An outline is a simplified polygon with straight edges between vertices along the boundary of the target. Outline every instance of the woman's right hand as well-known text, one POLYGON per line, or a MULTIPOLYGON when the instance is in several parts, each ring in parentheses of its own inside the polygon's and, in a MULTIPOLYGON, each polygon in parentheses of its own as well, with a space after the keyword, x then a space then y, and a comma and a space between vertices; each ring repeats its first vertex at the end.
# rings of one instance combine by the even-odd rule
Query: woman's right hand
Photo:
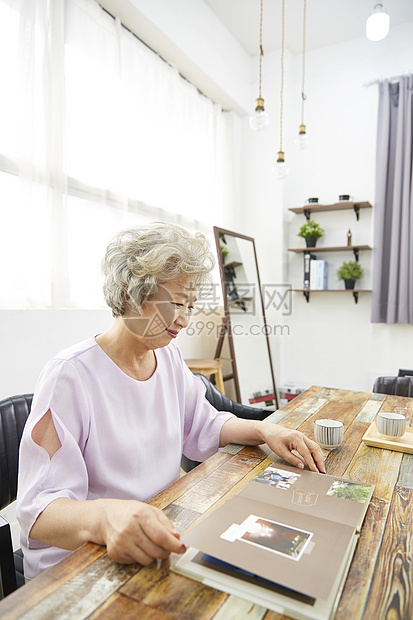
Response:
POLYGON ((109 557, 116 562, 127 564, 137 562, 147 566, 155 559, 164 559, 172 552, 182 554, 187 550, 180 540, 180 536, 167 516, 159 509, 135 500, 103 499, 80 501, 67 498, 58 498, 49 504, 39 516, 32 528, 29 537, 49 545, 74 550, 86 541, 106 546, 109 557))
POLYGON ((138 562, 143 565, 148 565, 155 559, 164 559, 172 552, 177 553, 184 553, 187 548, 179 541, 180 536, 167 516, 159 509, 135 500, 119 500, 103 499, 94 501, 102 504, 104 517, 101 524, 102 542, 106 545, 108 554, 111 559, 120 563, 129 563, 138 562))

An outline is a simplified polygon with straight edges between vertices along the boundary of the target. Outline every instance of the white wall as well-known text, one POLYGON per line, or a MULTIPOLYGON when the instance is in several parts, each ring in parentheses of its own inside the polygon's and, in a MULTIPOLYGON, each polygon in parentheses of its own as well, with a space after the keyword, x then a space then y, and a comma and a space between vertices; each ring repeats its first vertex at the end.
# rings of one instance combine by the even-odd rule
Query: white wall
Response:
MULTIPOLYGON (((391 28, 389 36, 383 41, 376 43, 368 42, 364 37, 307 53, 307 96, 305 120, 311 144, 307 150, 299 152, 293 144, 300 122, 301 56, 287 57, 286 70, 287 86, 285 104, 287 111, 284 126, 286 160, 291 172, 282 189, 273 187, 267 175, 272 161, 268 154, 269 144, 278 151, 278 139, 271 131, 265 134, 252 135, 245 121, 243 130, 245 143, 243 175, 242 207, 244 225, 261 245, 260 267, 268 282, 279 282, 280 274, 296 288, 302 288, 302 256, 288 252, 287 247, 304 247, 304 241, 296 236, 304 217, 292 214, 288 208, 303 206, 307 197, 316 196, 324 203, 335 203, 341 193, 350 193, 357 200, 370 201, 374 206, 375 170, 375 151, 378 93, 378 86, 365 88, 362 83, 378 78, 400 74, 407 70, 413 51, 413 22, 391 28)), ((356 306, 351 294, 339 293, 313 294, 308 304, 301 293, 293 293, 293 309, 291 317, 283 317, 274 310, 267 311, 268 322, 288 325, 290 330, 282 336, 272 337, 271 344, 278 362, 276 370, 278 385, 289 381, 304 387, 314 384, 361 390, 371 390, 374 378, 380 375, 396 374, 399 367, 413 368, 413 326, 370 324, 371 294, 362 294, 356 306)), ((359 223, 351 211, 313 215, 327 231, 319 245, 345 245, 348 227, 353 231, 353 243, 373 245, 372 230, 373 211, 362 210, 359 223)), ((273 96, 272 83, 279 83, 279 55, 274 54, 265 56, 267 74, 263 80, 263 88, 273 96)), ((353 260, 353 254, 318 254, 328 261, 330 269, 329 288, 344 287, 336 279, 336 269, 343 260, 353 260)), ((360 261, 365 271, 364 279, 359 282, 360 288, 371 288, 371 257, 368 252, 361 254, 360 261)), ((267 109, 271 115, 271 126, 278 123, 278 107, 266 97, 267 109)))

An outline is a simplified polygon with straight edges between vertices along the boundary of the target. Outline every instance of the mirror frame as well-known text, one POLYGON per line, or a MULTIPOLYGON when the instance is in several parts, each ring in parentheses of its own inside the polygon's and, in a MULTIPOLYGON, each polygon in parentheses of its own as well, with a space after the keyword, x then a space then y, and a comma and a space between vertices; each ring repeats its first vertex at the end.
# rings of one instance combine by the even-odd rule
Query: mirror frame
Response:
MULTIPOLYGON (((230 354, 232 361, 232 366, 233 376, 237 401, 241 403, 241 395, 237 365, 231 325, 231 320, 229 307, 226 288, 226 282, 224 264, 220 249, 220 235, 226 235, 252 242, 257 274, 259 292, 261 304, 262 316, 265 326, 266 324, 266 318, 257 258, 254 238, 222 228, 214 226, 213 228, 218 258, 218 262, 221 280, 221 285, 224 304, 226 331, 228 338, 230 354)), ((268 335, 266 332, 264 336, 266 340, 269 360, 271 377, 275 402, 276 408, 279 409, 279 403, 275 380, 270 345, 268 335)))

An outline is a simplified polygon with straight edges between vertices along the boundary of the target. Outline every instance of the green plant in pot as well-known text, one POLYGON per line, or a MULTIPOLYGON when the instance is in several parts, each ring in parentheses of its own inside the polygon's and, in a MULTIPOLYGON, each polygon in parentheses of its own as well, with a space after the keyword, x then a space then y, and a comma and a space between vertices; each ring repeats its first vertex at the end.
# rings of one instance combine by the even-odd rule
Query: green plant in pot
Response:
POLYGON ((348 262, 343 262, 337 272, 337 276, 339 280, 344 280, 346 289, 354 289, 355 281, 363 277, 363 270, 359 262, 355 261, 350 261, 348 262))
POLYGON ((318 223, 313 220, 309 220, 304 224, 302 225, 298 233, 298 236, 303 237, 306 241, 306 247, 315 247, 317 241, 320 237, 324 236, 324 230, 318 223))
POLYGON ((222 258, 223 263, 225 263, 225 260, 229 253, 229 251, 227 247, 223 244, 220 244, 220 250, 222 258))

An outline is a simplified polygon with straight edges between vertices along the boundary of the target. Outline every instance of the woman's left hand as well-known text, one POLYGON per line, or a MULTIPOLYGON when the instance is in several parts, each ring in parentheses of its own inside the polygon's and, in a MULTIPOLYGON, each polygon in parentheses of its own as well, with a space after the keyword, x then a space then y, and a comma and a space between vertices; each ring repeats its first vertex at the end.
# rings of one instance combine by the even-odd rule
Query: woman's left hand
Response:
POLYGON ((325 473, 324 457, 320 446, 301 432, 296 430, 287 428, 274 424, 263 422, 265 427, 263 435, 266 443, 276 454, 292 465, 302 469, 305 467, 302 459, 292 453, 293 449, 298 452, 312 471, 325 473))
POLYGON ((307 437, 300 431, 283 427, 266 421, 255 421, 240 419, 236 417, 232 417, 225 422, 221 428, 220 443, 221 447, 231 443, 246 445, 257 445, 266 443, 276 454, 292 465, 304 469, 303 459, 311 471, 325 473, 324 459, 322 451, 319 445, 307 437), (292 453, 293 450, 297 451, 302 459, 292 453))

